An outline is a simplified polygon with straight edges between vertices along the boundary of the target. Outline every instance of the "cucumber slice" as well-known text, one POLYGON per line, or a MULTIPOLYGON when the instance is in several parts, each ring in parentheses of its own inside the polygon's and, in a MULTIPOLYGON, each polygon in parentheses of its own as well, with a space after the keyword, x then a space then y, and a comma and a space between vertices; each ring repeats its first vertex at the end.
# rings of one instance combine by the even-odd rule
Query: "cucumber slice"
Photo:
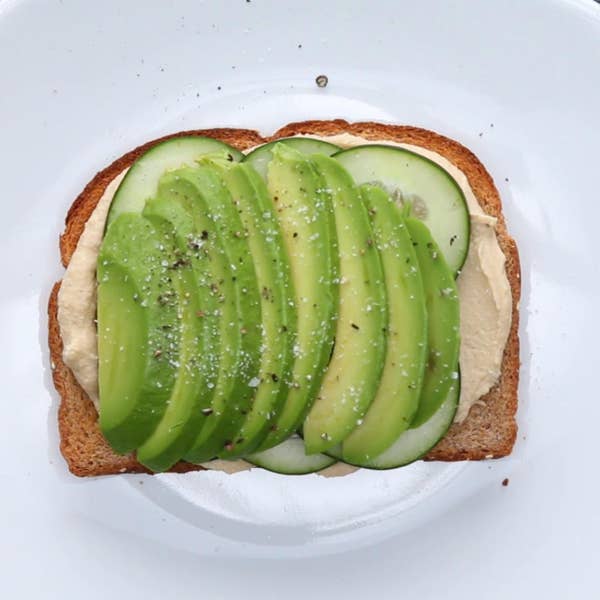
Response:
POLYGON ((305 450, 304 442, 299 436, 292 436, 273 448, 257 453, 251 455, 245 458, 246 461, 270 471, 282 474, 295 475, 301 475, 316 472, 328 467, 335 463, 336 459, 324 454, 306 455, 305 450))
POLYGON ((427 225, 452 271, 456 274, 464 263, 468 251, 470 235, 470 220, 465 197, 460 187, 447 171, 429 159, 403 148, 381 145, 364 145, 341 151, 334 155, 354 178, 357 184, 372 183, 380 185, 400 202, 411 201, 413 206, 413 214, 427 225))
POLYGON ((197 136, 184 136, 170 139, 160 143, 153 147, 136 160, 127 173, 116 192, 111 205, 107 220, 107 227, 114 221, 119 214, 126 212, 141 213, 147 200, 155 195, 160 177, 167 171, 186 166, 194 166, 196 159, 205 154, 220 151, 227 151, 233 161, 239 161, 243 158, 243 154, 234 148, 216 139, 197 136))
MULTIPOLYGON (((458 406, 458 401, 460 394, 460 377, 450 388, 444 401, 437 411, 426 421, 417 428, 407 430, 402 433, 393 445, 379 456, 365 464, 355 465, 370 469, 381 470, 396 468, 407 465, 421 458, 443 438, 451 425, 458 406)), ((341 445, 327 451, 330 456, 336 458, 341 458, 341 445)))
POLYGON ((314 154, 318 153, 330 156, 340 151, 339 147, 328 142, 306 137, 291 137, 276 140, 258 147, 244 157, 243 161, 250 163, 259 174, 266 180, 267 174, 267 166, 272 158, 272 150, 275 144, 282 142, 300 152, 304 154, 314 154))

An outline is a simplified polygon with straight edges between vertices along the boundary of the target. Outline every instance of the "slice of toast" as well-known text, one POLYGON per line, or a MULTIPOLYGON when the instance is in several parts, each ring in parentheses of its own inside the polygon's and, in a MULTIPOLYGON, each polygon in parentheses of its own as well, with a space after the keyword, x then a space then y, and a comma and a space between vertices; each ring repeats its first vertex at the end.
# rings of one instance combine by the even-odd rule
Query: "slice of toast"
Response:
MULTIPOLYGON (((459 143, 430 131, 414 127, 387 125, 370 122, 352 124, 342 120, 310 121, 288 124, 269 138, 264 138, 256 131, 241 129, 214 129, 182 132, 152 141, 126 154, 98 173, 78 196, 67 214, 65 229, 60 238, 60 252, 63 265, 68 266, 85 224, 110 181, 153 145, 172 137, 191 135, 214 137, 242 150, 279 138, 302 134, 323 136, 349 133, 369 139, 410 143, 432 150, 444 156, 464 172, 483 210, 498 219, 497 232, 499 243, 506 257, 506 269, 513 297, 512 325, 503 357, 501 376, 497 384, 471 410, 463 423, 453 425, 443 439, 426 455, 425 460, 455 461, 502 457, 510 453, 516 438, 517 427, 515 419, 519 373, 518 309, 520 294, 520 268, 517 247, 507 231, 498 192, 491 177, 474 154, 459 143)), ((62 343, 57 317, 57 298, 60 281, 54 285, 49 301, 49 344, 54 384, 60 396, 59 415, 60 449, 72 473, 79 476, 93 476, 122 473, 149 472, 132 455, 120 456, 112 450, 100 431, 96 409, 62 359, 62 343)), ((171 472, 186 472, 203 468, 183 461, 172 467, 171 472)))

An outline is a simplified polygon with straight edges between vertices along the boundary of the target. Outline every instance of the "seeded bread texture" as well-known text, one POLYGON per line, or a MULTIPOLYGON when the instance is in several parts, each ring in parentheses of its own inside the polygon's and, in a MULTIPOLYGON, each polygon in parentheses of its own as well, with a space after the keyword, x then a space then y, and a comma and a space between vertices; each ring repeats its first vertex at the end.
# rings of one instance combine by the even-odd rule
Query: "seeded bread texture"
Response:
MULTIPOLYGON (((501 376, 494 388, 473 407, 462 424, 453 424, 448 433, 424 458, 441 461, 478 460, 505 456, 511 452, 517 433, 516 415, 519 372, 519 340, 518 333, 520 286, 520 268, 517 247, 507 231, 500 198, 492 178, 474 154, 456 141, 421 128, 365 122, 351 123, 341 120, 309 121, 288 124, 266 139, 253 130, 223 128, 181 132, 149 142, 129 152, 98 173, 75 200, 67 214, 64 232, 60 237, 60 253, 63 266, 67 267, 85 224, 108 185, 118 174, 154 145, 173 137, 192 135, 213 137, 242 150, 279 138, 302 134, 321 136, 349 133, 369 139, 409 143, 427 148, 444 156, 464 172, 483 210, 499 220, 496 229, 500 246, 506 257, 506 269, 511 288, 513 301, 512 324, 503 358, 501 376)), ((80 476, 93 476, 124 473, 149 473, 132 455, 120 456, 112 450, 100 431, 97 413, 92 403, 62 359, 62 343, 57 318, 57 298, 60 281, 52 289, 48 305, 50 354, 54 384, 60 396, 59 414, 60 450, 73 474, 80 476)), ((171 471, 180 473, 203 468, 183 461, 175 464, 171 471)))

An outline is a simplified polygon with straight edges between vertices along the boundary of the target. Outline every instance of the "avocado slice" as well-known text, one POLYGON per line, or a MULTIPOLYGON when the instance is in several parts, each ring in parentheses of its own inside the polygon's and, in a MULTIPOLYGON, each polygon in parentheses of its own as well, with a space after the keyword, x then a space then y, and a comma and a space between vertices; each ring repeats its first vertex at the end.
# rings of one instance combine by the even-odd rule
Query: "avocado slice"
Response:
MULTIPOLYGON (((382 470, 402 467, 422 458, 445 436, 451 426, 458 407, 458 403, 460 395, 460 370, 459 375, 450 386, 446 397, 436 412, 427 420, 417 427, 407 429, 401 433, 391 446, 378 456, 368 461, 357 462, 355 466, 371 469, 382 470)), ((342 444, 327 451, 328 456, 342 460, 342 444)))
POLYGON ((303 435, 308 455, 322 452, 344 440, 360 423, 376 394, 385 358, 387 318, 385 281, 379 253, 375 243, 367 211, 359 192, 348 172, 334 159, 321 155, 313 155, 311 159, 323 177, 327 189, 331 191, 337 234, 340 265, 339 315, 336 326, 335 346, 316 401, 304 422, 303 435))
POLYGON ((460 392, 460 371, 459 377, 452 382, 445 398, 438 409, 433 413, 431 417, 418 426, 404 431, 390 447, 366 466, 372 469, 388 469, 401 467, 411 463, 421 458, 431 450, 446 434, 451 426, 458 407, 460 392))
POLYGON ((138 214, 124 213, 117 218, 107 232, 101 246, 97 262, 98 296, 97 304, 100 406, 99 417, 101 430, 115 452, 124 453, 132 451, 149 437, 161 420, 175 384, 180 347, 180 330, 176 325, 180 299, 179 270, 173 268, 175 257, 172 231, 163 224, 151 221, 138 214))
POLYGON ((203 462, 213 458, 226 448, 235 445, 243 421, 251 406, 260 365, 261 325, 261 305, 255 270, 246 236, 232 197, 219 173, 207 160, 201 159, 196 167, 179 169, 163 175, 159 184, 158 196, 162 198, 183 198, 190 204, 195 228, 212 263, 214 279, 209 288, 216 299, 220 341, 217 380, 209 415, 190 448, 185 454, 185 459, 191 462, 203 462))
POLYGON ((265 438, 280 412, 287 396, 293 361, 293 344, 296 328, 296 317, 294 303, 294 292, 290 274, 289 261, 283 241, 281 229, 264 181, 249 164, 240 164, 221 159, 214 159, 212 163, 220 172, 236 204, 254 263, 261 300, 262 328, 262 355, 255 396, 235 444, 219 454, 221 458, 235 458, 253 452, 265 438))
POLYGON ((176 267, 181 276, 174 280, 181 301, 177 316, 177 325, 181 331, 177 378, 163 417, 154 432, 137 450, 137 459, 148 468, 156 472, 167 470, 188 451, 208 415, 214 393, 218 369, 219 343, 218 318, 213 315, 218 306, 210 285, 219 281, 209 254, 203 251, 203 239, 195 227, 190 202, 185 198, 186 186, 174 181, 171 193, 166 197, 159 196, 147 202, 143 212, 144 216, 152 221, 163 221, 172 227, 175 244, 176 267))
POLYGON ((318 139, 307 137, 290 137, 283 138, 261 145, 250 152, 243 158, 243 162, 251 164, 261 177, 266 180, 267 176, 268 165, 273 157, 272 151, 277 144, 283 143, 287 146, 295 149, 303 154, 309 155, 318 153, 330 156, 342 150, 338 146, 318 139))
POLYGON ((418 410, 411 424, 411 429, 421 426, 439 409, 448 394, 449 390, 459 377, 458 364, 460 341, 459 304, 458 293, 454 277, 440 249, 427 226, 422 222, 409 216, 405 222, 412 240, 419 264, 425 292, 425 299, 428 317, 428 347, 425 370, 418 410))
POLYGON ((363 199, 368 209, 373 230, 375 244, 381 256, 387 294, 388 326, 387 350, 381 380, 375 397, 361 423, 342 443, 341 457, 352 464, 368 466, 372 459, 388 449, 410 425, 418 407, 425 365, 427 345, 427 315, 424 289, 416 254, 402 214, 398 206, 383 189, 370 185, 360 186, 363 199))
POLYGON ((331 198, 323 179, 313 162, 296 150, 280 142, 272 148, 273 158, 268 167, 268 189, 282 229, 284 243, 290 260, 291 276, 294 288, 297 319, 297 333, 294 340, 294 361, 288 395, 274 428, 259 447, 259 452, 275 446, 296 431, 303 421, 318 392, 332 351, 338 307, 338 269, 337 238, 331 198))

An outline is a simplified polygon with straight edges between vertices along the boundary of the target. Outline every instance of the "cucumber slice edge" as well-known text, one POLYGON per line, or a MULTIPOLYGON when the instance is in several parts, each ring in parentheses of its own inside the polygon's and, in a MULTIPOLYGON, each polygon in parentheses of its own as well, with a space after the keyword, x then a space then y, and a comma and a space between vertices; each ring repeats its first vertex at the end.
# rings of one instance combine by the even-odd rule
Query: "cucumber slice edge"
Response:
POLYGON ((304 442, 299 436, 292 436, 276 446, 267 450, 244 457, 244 460, 254 465, 276 473, 288 475, 303 475, 317 472, 330 466, 337 462, 337 459, 324 454, 310 455, 305 455, 304 442))
POLYGON ((392 446, 380 455, 372 460, 367 464, 357 464, 344 460, 339 446, 327 451, 328 455, 338 460, 357 467, 372 470, 387 470, 399 468, 406 466, 421 459, 440 441, 444 438, 453 422, 457 410, 460 393, 460 374, 457 381, 440 407, 427 421, 417 428, 404 431, 392 446), (423 433, 429 433, 426 443, 422 444, 412 454, 401 447, 413 439, 417 442, 424 439, 423 433))
POLYGON ((170 138, 160 141, 144 152, 132 163, 113 196, 106 221, 106 228, 110 225, 118 215, 124 212, 141 212, 147 199, 155 193, 160 178, 166 171, 178 168, 188 163, 192 164, 196 158, 211 152, 226 151, 231 154, 233 160, 240 162, 244 157, 243 153, 222 141, 204 136, 184 135, 170 138), (141 173, 144 168, 148 169, 146 173, 141 173))
MULTIPOLYGON (((413 211, 413 215, 425 222, 433 234, 455 276, 457 276, 465 262, 469 249, 471 228, 470 215, 465 195, 461 187, 451 174, 441 165, 430 158, 410 149, 383 143, 365 144, 343 149, 333 155, 349 172, 355 180, 357 185, 368 183, 379 185, 391 194, 403 193, 400 183, 391 191, 385 183, 386 176, 379 179, 375 176, 369 180, 362 180, 357 171, 364 169, 365 161, 361 160, 358 168, 352 165, 351 160, 355 152, 389 152, 391 159, 384 160, 380 157, 369 166, 370 170, 375 169, 383 171, 388 160, 398 162, 398 168, 397 173, 401 173, 402 169, 408 168, 407 158, 421 168, 426 164, 430 173, 434 170, 438 178, 441 176, 447 185, 446 191, 452 191, 452 199, 448 198, 447 203, 453 211, 460 210, 462 217, 456 216, 453 220, 458 227, 456 232, 450 231, 448 237, 441 238, 437 227, 432 227, 432 221, 431 217, 423 219, 418 213, 418 207, 413 211), (456 239, 464 240, 462 248, 455 244, 456 239), (456 198, 460 198, 460 207, 453 204, 456 198)), ((409 194, 416 195, 426 205, 429 215, 436 215, 427 201, 418 191, 412 190, 409 194)), ((449 211, 440 211, 440 222, 447 226, 449 211)), ((427 178, 427 185, 431 184, 432 179, 427 178)), ((440 197, 436 196, 436 204, 440 197)))

